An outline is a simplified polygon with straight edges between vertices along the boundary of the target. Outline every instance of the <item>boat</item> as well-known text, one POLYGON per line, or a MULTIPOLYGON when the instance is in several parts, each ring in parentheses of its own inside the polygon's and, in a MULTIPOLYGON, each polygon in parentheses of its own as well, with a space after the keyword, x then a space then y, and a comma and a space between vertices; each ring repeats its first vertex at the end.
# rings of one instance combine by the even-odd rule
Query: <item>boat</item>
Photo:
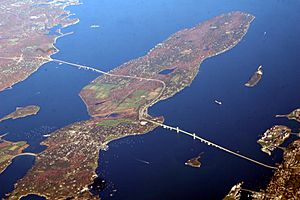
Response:
POLYGON ((222 105, 222 102, 217 100, 214 101, 214 102, 219 105, 222 105))
POLYGON ((89 27, 91 28, 99 28, 101 26, 94 24, 89 27))

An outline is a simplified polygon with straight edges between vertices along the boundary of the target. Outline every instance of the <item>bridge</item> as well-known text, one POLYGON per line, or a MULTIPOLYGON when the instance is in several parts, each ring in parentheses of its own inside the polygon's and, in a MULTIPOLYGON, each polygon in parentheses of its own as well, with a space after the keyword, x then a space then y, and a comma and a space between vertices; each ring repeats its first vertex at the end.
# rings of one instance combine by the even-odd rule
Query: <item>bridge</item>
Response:
POLYGON ((243 155, 221 146, 199 136, 195 133, 191 133, 183 130, 178 127, 174 127, 164 124, 151 120, 145 118, 142 120, 144 120, 162 127, 162 128, 167 129, 171 131, 176 131, 177 133, 181 133, 187 135, 191 137, 195 140, 201 140, 199 141, 206 144, 209 146, 210 146, 214 147, 231 154, 241 158, 259 165, 268 168, 273 169, 277 169, 276 167, 265 164, 243 155))
POLYGON ((21 153, 17 155, 16 155, 11 159, 13 159, 20 156, 28 156, 26 155, 31 156, 32 156, 36 157, 37 155, 38 154, 27 152, 23 153, 21 153))
MULTIPOLYGON (((50 62, 55 62, 69 65, 77 68, 80 69, 88 70, 102 74, 114 77, 126 78, 150 81, 153 81, 161 83, 163 87, 159 95, 148 104, 141 108, 139 112, 139 119, 142 120, 155 124, 171 131, 176 131, 177 133, 181 133, 189 136, 196 140, 196 139, 205 144, 214 147, 231 154, 261 166, 271 169, 277 169, 276 167, 265 164, 256 160, 243 155, 221 146, 203 138, 195 134, 197 133, 192 133, 183 130, 178 127, 174 127, 157 122, 146 118, 148 116, 147 111, 147 109, 158 101, 162 95, 166 87, 166 85, 164 81, 157 79, 148 78, 135 76, 125 75, 120 75, 107 72, 91 67, 66 61, 58 59, 49 58, 41 57, 34 57, 31 59, 41 59, 50 62)), ((5 59, 11 59, 20 62, 21 57, 0 57, 0 58, 5 59)), ((28 153, 24 153, 17 155, 31 155, 36 156, 36 154, 28 153)))

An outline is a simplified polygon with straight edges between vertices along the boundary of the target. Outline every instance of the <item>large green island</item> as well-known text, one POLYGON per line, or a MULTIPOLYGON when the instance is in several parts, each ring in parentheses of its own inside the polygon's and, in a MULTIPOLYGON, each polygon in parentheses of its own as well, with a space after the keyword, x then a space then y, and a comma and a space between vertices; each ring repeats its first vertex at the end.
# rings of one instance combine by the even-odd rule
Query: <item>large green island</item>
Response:
POLYGON ((169 98, 191 84, 198 72, 200 64, 206 59, 226 51, 238 44, 246 33, 254 17, 250 14, 239 12, 231 12, 210 19, 194 27, 181 30, 172 35, 163 42, 158 44, 145 55, 125 63, 106 74, 99 77, 83 88, 80 94, 88 109, 91 119, 75 123, 55 131, 42 143, 49 147, 37 156, 34 166, 15 186, 14 190, 10 195, 10 199, 18 199, 29 194, 37 194, 53 200, 70 198, 79 199, 96 199, 100 198, 89 193, 88 185, 91 184, 96 175, 97 162, 99 158, 99 150, 104 149, 110 141, 130 135, 147 133, 158 126, 142 119, 150 119, 159 122, 163 122, 163 117, 153 118, 147 114, 147 109, 158 101, 169 98), (170 74, 161 74, 160 72, 167 69, 174 69, 170 74))

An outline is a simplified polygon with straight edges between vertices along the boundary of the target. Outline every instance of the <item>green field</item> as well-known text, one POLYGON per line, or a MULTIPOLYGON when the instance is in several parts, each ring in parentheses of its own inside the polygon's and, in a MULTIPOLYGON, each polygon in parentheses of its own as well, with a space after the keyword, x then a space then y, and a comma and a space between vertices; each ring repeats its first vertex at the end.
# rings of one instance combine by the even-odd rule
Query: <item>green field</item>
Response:
POLYGON ((131 123, 132 121, 133 120, 121 118, 119 119, 114 119, 106 120, 102 121, 97 124, 99 126, 105 126, 114 127, 120 124, 121 123, 131 123))

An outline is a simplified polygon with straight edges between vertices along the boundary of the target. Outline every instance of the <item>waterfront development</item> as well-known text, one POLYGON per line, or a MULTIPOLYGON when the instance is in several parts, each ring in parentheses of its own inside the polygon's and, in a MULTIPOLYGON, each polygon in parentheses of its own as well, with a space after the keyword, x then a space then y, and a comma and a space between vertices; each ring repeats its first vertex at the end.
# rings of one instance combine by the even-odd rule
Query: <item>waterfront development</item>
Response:
MULTIPOLYGON (((285 88, 295 88, 295 80, 289 71, 291 65, 287 64, 286 75, 275 83, 279 63, 267 63, 267 56, 262 60, 246 58, 256 52, 263 52, 265 48, 255 47, 259 51, 251 51, 253 45, 262 39, 268 44, 272 37, 272 30, 266 34, 265 24, 260 27, 263 17, 258 10, 237 3, 237 7, 221 7, 213 2, 214 11, 204 15, 201 6, 195 9, 186 4, 175 10, 189 9, 191 14, 185 18, 181 13, 165 15, 167 8, 158 1, 144 5, 136 6, 134 2, 117 2, 118 8, 110 9, 111 3, 90 1, 71 9, 78 15, 70 21, 82 21, 73 28, 69 27, 65 31, 76 33, 58 41, 70 41, 56 45, 61 51, 50 58, 46 49, 37 47, 38 55, 28 55, 27 59, 32 59, 46 64, 27 80, 0 94, 0 101, 7 106, 0 110, 1 116, 5 116, 18 106, 39 105, 42 109, 36 116, 2 121, 0 129, 1 133, 10 132, 1 139, 4 145, 11 143, 10 148, 3 148, 4 155, 10 155, 10 165, 0 174, 1 195, 13 192, 9 197, 14 199, 29 194, 25 199, 41 199, 36 194, 53 199, 68 197, 95 199, 101 198, 124 199, 171 199, 183 198, 194 199, 200 195, 205 199, 222 199, 234 184, 244 181, 244 185, 239 184, 231 190, 231 196, 238 198, 241 192, 252 191, 253 194, 266 186, 270 176, 276 172, 271 185, 283 187, 275 182, 283 175, 288 185, 289 180, 297 180, 297 165, 291 168, 278 166, 275 162, 280 162, 282 150, 286 148, 281 137, 283 132, 275 131, 271 140, 266 140, 270 148, 279 143, 272 151, 271 157, 259 152, 259 146, 256 141, 264 131, 273 126, 285 127, 289 134, 289 142, 297 136, 297 124, 284 118, 271 119, 278 113, 286 113, 300 106, 296 101, 298 95, 285 88), (197 27, 231 13, 239 15, 244 12, 230 12, 234 10, 241 10, 255 15, 256 19, 245 38, 238 35, 214 54, 210 48, 203 47, 207 54, 200 53, 193 57, 193 48, 181 50, 165 44, 175 32, 187 34, 186 39, 182 36, 173 39, 189 47, 191 27, 197 27), (22 155, 37 156, 32 168, 17 179, 11 180, 8 176, 13 178, 12 170, 18 168, 17 164, 22 155), (244 82, 260 63, 268 67, 262 81, 253 89, 242 88, 244 82), (147 10, 160 9, 164 14, 157 14, 177 23, 161 20, 150 25, 147 21, 147 10), (185 160, 204 151, 205 155, 201 160, 201 167, 195 170, 184 166, 185 160), (129 15, 143 12, 139 22, 127 23, 119 9, 126 8, 135 9, 125 13, 129 15), (269 87, 284 84, 280 91, 281 97, 274 98, 274 103, 263 106, 265 100, 275 95, 269 87), (82 11, 96 7, 100 9, 98 21, 91 19, 85 20, 85 15, 82 11), (239 41, 239 45, 230 51, 202 62, 206 58, 217 55, 224 50, 228 50, 238 44, 228 45, 233 41, 239 41), (26 146, 14 152, 9 152, 20 140, 26 146), (126 30, 116 36, 106 28, 115 26, 117 30, 126 30), (83 47, 92 37, 96 40, 88 45, 95 51, 85 51, 83 47), (31 130, 46 125, 50 127, 32 134, 31 130), (100 15, 104 10, 114 13, 114 15, 100 15), (148 42, 138 47, 133 44, 141 44, 142 40, 148 42), (18 182, 14 192, 11 184, 18 182), (133 170, 137 176, 128 177, 133 170), (182 88, 186 89, 169 99, 182 88), (151 29, 151 35, 147 35, 147 27, 151 29), (201 62, 201 73, 196 77, 201 62), (98 29, 88 30, 96 24, 98 29), (102 75, 90 83, 100 72, 102 75), (88 108, 87 113, 80 97, 88 108), (271 105, 283 105, 280 109, 271 105), (128 39, 136 32, 134 39, 128 39), (172 191, 166 194, 163 189, 172 191), (142 135, 150 130, 151 134, 142 135), (147 192, 152 187, 151 195, 147 192), (244 61, 236 62, 237 58, 244 61), (152 72, 149 66, 154 66, 152 72), (252 108, 251 112, 245 108, 252 108), (204 187, 195 187, 200 184, 204 187), (119 57, 114 52, 123 56, 119 57)), ((0 58, 6 62, 19 63, 27 58, 21 54, 9 56, 5 55, 0 58)), ((225 38, 231 37, 234 33, 212 24, 207 30, 218 33, 213 38, 221 32, 226 31, 225 38)), ((297 145, 293 146, 293 151, 285 151, 289 161, 297 163, 297 145)), ((296 187, 280 193, 294 195, 296 187)), ((64 2, 50 1, 49 5, 63 6, 64 2)), ((288 118, 297 120, 297 112, 293 112, 288 118)), ((258 198, 270 198, 264 191, 258 198)), ((224 44, 216 42, 212 49, 224 44)), ((293 71, 293 75, 297 76, 297 71, 293 71)), ((266 134, 266 139, 273 134, 266 134)), ((151 21, 156 18, 150 15, 151 21)), ((225 21, 223 25, 231 25, 225 21)), ((275 17, 274 22, 279 20, 275 17)), ((177 3, 171 5, 182 5, 177 3)))

